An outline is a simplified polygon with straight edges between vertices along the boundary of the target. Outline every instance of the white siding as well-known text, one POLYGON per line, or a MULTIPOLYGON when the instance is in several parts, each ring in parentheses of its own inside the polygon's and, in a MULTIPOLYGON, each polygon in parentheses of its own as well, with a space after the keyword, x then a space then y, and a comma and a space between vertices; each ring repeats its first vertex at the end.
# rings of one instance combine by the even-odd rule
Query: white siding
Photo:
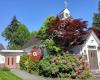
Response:
POLYGON ((16 56, 16 63, 19 63, 20 61, 20 56, 16 56))
POLYGON ((85 49, 86 51, 87 54, 88 52, 88 46, 96 46, 96 50, 97 50, 98 44, 94 37, 92 36, 94 35, 90 35, 88 39, 85 44, 84 46, 83 44, 82 52, 83 54, 85 49))
POLYGON ((100 50, 98 50, 98 55, 97 53, 98 57, 98 58, 99 70, 100 72, 100 50))
POLYGON ((95 37, 91 34, 89 35, 91 36, 89 36, 87 41, 86 42, 83 46, 82 51, 79 53, 83 55, 87 55, 87 59, 89 63, 89 61, 88 50, 91 50, 87 48, 89 47, 87 46, 96 46, 96 48, 95 49, 91 49, 93 50, 97 50, 97 56, 98 60, 99 70, 100 72, 100 50, 98 50, 98 47, 99 45, 95 37), (86 53, 83 52, 86 51, 86 53), (83 53, 84 54, 82 54, 82 53, 83 53))
POLYGON ((5 57, 1 55, 0 56, 0 64, 4 64, 5 62, 5 57))

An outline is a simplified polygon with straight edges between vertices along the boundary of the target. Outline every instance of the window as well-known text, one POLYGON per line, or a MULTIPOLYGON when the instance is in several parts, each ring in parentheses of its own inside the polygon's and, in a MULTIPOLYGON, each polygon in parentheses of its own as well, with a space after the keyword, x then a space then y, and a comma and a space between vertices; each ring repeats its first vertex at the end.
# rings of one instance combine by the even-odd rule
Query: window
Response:
POLYGON ((88 49, 96 49, 96 46, 88 46, 88 49))
POLYGON ((68 15, 69 14, 65 13, 65 17, 68 17, 68 15))
POLYGON ((93 52, 91 52, 91 57, 94 57, 95 55, 95 53, 93 52))
POLYGON ((91 51, 91 56, 92 58, 93 54, 91 51))
POLYGON ((12 66, 13 64, 13 56, 12 58, 12 66))
POLYGON ((9 64, 9 56, 8 58, 8 66, 9 64))
POLYGON ((95 40, 91 40, 91 43, 95 42, 93 41, 95 40))

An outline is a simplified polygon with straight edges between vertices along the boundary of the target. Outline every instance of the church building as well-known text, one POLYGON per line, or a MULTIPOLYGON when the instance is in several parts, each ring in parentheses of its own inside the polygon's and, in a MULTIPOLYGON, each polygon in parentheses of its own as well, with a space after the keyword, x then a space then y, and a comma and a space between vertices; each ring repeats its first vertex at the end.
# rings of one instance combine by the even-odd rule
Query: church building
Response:
MULTIPOLYGON (((90 28, 85 36, 83 36, 84 40, 84 43, 80 45, 74 46, 71 50, 74 54, 81 55, 85 58, 86 61, 89 65, 90 70, 94 73, 100 73, 100 35, 97 34, 100 33, 100 30, 95 30, 97 29, 90 28)), ((62 20, 66 19, 71 18, 70 12, 67 7, 66 4, 65 2, 65 9, 57 16, 62 20)))
MULTIPOLYGON (((90 70, 94 73, 100 73, 100 35, 96 34, 99 33, 100 33, 100 31, 96 30, 91 28, 91 30, 90 28, 85 36, 83 36, 84 40, 85 41, 81 44, 73 47, 71 50, 74 54, 81 55, 85 58, 86 61, 89 65, 90 70)), ((41 46, 41 42, 39 41, 42 41, 38 38, 34 37, 24 45, 23 50, 26 52, 30 52, 34 46, 38 46, 40 50, 41 48, 43 53, 45 51, 47 51, 43 49, 46 49, 42 47, 44 46, 41 46)), ((68 9, 66 4, 65 2, 65 7, 58 15, 59 19, 63 20, 66 19, 71 19, 70 11, 68 9)))
MULTIPOLYGON (((90 28, 92 29, 89 29, 87 34, 84 37, 83 35, 84 40, 85 40, 83 44, 75 46, 71 49, 72 52, 78 55, 82 55, 85 59, 89 65, 90 70, 95 73, 99 73, 100 71, 100 35, 97 34, 97 32, 99 32, 100 33, 99 31, 96 31, 97 30, 90 28)), ((34 47, 38 47, 40 49, 37 49, 42 51, 40 52, 43 52, 46 56, 47 51, 46 53, 46 47, 45 49, 44 45, 41 44, 41 39, 37 37, 32 37, 32 39, 27 42, 22 48, 24 50, 5 50, 3 46, 0 43, 0 66, 3 66, 11 68, 17 68, 20 60, 20 56, 21 56, 23 52, 26 52, 30 54, 30 52, 34 47)), ((70 12, 68 8, 67 9, 67 4, 65 1, 65 7, 58 15, 58 17, 62 20, 71 18, 70 12)))

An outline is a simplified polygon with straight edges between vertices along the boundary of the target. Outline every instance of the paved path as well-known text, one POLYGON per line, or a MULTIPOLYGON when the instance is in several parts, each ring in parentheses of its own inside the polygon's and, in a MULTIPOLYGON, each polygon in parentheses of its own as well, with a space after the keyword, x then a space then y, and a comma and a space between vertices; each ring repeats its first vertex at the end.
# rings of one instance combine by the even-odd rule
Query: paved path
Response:
POLYGON ((100 74, 98 75, 94 75, 95 79, 96 80, 100 80, 100 74))
MULTIPOLYGON (((25 71, 18 69, 11 69, 12 74, 13 73, 24 80, 51 80, 49 79, 45 79, 42 77, 37 75, 33 75, 25 71)), ((100 80, 100 75, 94 75, 95 79, 93 80, 100 80)))
POLYGON ((35 75, 33 75, 29 73, 28 73, 25 71, 17 69, 11 69, 12 74, 13 73, 24 80, 47 80, 43 78, 43 77, 35 75))

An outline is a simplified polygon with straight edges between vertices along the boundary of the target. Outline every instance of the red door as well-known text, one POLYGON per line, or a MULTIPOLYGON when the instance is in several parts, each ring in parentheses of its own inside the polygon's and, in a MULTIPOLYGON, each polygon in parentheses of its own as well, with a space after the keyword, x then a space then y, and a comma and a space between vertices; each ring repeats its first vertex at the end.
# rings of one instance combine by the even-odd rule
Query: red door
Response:
POLYGON ((5 66, 9 68, 16 68, 16 56, 5 56, 5 66))

